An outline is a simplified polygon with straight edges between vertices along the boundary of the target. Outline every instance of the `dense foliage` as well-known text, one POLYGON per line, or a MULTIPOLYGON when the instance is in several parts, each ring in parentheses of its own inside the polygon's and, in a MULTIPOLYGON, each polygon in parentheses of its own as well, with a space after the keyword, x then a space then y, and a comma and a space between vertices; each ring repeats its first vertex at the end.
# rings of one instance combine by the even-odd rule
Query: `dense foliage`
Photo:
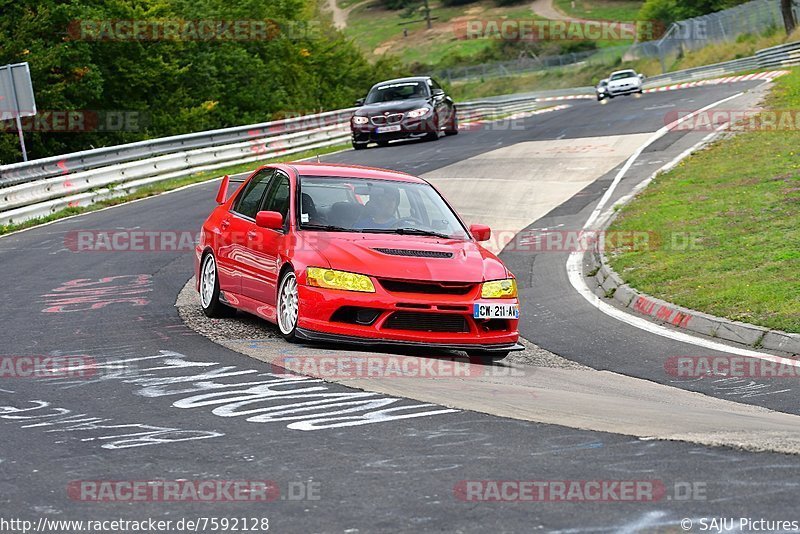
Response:
POLYGON ((640 11, 639 16, 640 20, 652 20, 659 21, 666 24, 722 10, 747 2, 747 0, 646 0, 640 11))
MULTIPOLYGON (((312 0, 46 0, 0 0, 0 65, 29 61, 39 111, 88 110, 138 112, 138 126, 129 131, 69 133, 26 132, 29 156, 33 158, 154 137, 260 122, 293 114, 350 106, 379 78, 395 74, 396 66, 383 61, 371 66, 352 42, 319 18, 317 3, 312 0), (275 21, 265 39, 256 32, 243 32, 256 38, 201 39, 193 36, 155 40, 140 40, 119 37, 123 32, 107 33, 103 39, 86 38, 79 21, 245 21, 245 27, 259 21, 275 21)), ((13 121, 0 122, 5 133, 0 133, 0 162, 11 163, 21 158, 13 121)))

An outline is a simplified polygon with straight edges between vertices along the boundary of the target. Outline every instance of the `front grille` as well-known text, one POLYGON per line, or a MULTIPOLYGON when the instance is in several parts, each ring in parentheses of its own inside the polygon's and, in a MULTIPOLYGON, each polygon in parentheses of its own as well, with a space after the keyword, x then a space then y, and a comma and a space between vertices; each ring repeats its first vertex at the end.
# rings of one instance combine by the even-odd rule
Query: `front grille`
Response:
POLYGON ((384 279, 379 279, 381 286, 388 291, 392 292, 407 293, 436 294, 465 295, 471 292, 476 284, 454 282, 450 283, 446 282, 418 282, 384 279))
POLYGON ((378 125, 395 124, 401 122, 404 116, 404 113, 393 113, 395 114, 383 115, 377 115, 369 118, 373 125, 378 125))
POLYGON ((375 250, 384 254, 398 256, 418 257, 427 258, 452 258, 454 253, 448 252, 401 249, 375 248, 375 250))
POLYGON ((435 332, 449 332, 456 333, 469 332, 469 327, 464 316, 455 314, 424 313, 403 311, 405 312, 395 312, 384 323, 383 327, 389 329, 435 332))

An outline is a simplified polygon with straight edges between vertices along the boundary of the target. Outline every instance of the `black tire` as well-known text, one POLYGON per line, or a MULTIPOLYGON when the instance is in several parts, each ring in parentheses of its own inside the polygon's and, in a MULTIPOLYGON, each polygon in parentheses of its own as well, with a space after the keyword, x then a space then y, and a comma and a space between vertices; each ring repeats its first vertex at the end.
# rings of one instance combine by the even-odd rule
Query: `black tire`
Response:
POLYGON ((435 141, 439 139, 438 122, 435 116, 427 123, 427 127, 430 131, 423 138, 424 140, 429 141, 435 141))
POLYGON ((451 121, 450 128, 445 130, 445 135, 449 136, 458 134, 458 121, 455 108, 453 110, 453 117, 451 121))
POLYGON ((352 145, 355 151, 356 150, 362 150, 367 148, 367 143, 359 143, 353 142, 352 145))
POLYGON ((200 285, 199 289, 201 308, 206 316, 212 318, 228 317, 235 313, 234 309, 224 304, 220 300, 220 290, 217 272, 216 261, 212 253, 208 252, 203 258, 199 274, 200 278, 200 285), (209 272, 205 272, 208 268, 209 272))
POLYGON ((600 102, 604 100, 604 97, 598 95, 596 100, 600 102))
POLYGON ((279 332, 286 341, 292 342, 296 340, 296 333, 299 315, 299 296, 296 276, 293 270, 287 269, 280 278, 276 299, 276 320, 279 332), (289 284, 293 284, 295 295, 295 308, 293 316, 293 322, 288 321, 288 316, 284 314, 286 309, 286 303, 283 298, 283 294, 289 284))

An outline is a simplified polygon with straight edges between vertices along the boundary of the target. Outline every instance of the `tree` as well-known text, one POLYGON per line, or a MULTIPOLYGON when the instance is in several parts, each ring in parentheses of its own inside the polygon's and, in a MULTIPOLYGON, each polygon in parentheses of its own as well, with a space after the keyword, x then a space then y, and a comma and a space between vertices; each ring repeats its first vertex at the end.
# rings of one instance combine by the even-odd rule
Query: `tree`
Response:
POLYGON ((784 22, 785 29, 788 36, 793 32, 796 25, 796 22, 793 11, 793 0, 781 0, 781 10, 784 22))

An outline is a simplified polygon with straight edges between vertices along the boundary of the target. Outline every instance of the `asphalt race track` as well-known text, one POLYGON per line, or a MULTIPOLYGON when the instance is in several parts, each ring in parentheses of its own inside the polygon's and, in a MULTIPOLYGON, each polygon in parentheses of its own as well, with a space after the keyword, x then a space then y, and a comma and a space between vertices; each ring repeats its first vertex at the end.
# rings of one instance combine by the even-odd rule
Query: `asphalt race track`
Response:
MULTIPOLYGON (((279 369, 218 345, 184 325, 175 307, 176 297, 193 273, 191 250, 149 252, 73 252, 70 241, 78 230, 138 229, 195 232, 213 207, 217 181, 21 232, 0 239, 0 262, 5 276, 1 339, 6 356, 77 355, 97 363, 97 373, 80 379, 5 379, 0 382, 0 510, 26 510, 25 519, 170 519, 213 517, 267 518, 276 532, 474 532, 491 525, 497 532, 679 532, 684 518, 733 517, 790 519, 800 467, 796 456, 646 439, 506 418, 306 379, 282 377, 279 369), (272 502, 96 502, 73 491, 79 481, 162 480, 273 480, 281 494, 272 502), (649 480, 665 488, 657 499, 634 502, 467 502, 462 491, 467 481, 487 480, 649 480), (292 420, 274 392, 289 390, 302 399, 313 391, 354 411, 321 410, 317 419, 292 420), (248 411, 258 400, 271 409, 248 411)), ((520 280, 523 336, 539 346, 575 362, 724 399, 798 415, 794 382, 675 381, 663 371, 666 358, 677 355, 711 355, 715 352, 644 332, 600 313, 571 287, 566 274, 567 253, 512 251, 500 255, 520 280)), ((447 185, 448 174, 495 151, 533 142, 545 147, 590 146, 571 139, 624 137, 650 133, 662 128, 668 111, 698 109, 759 84, 744 82, 621 98, 604 105, 591 101, 571 101, 569 108, 524 119, 512 128, 492 125, 433 142, 410 142, 379 149, 333 154, 323 160, 384 167, 442 180, 441 186, 465 217, 493 217, 491 199, 503 186, 499 179, 529 164, 520 150, 504 169, 489 170, 469 194, 482 188, 488 206, 461 208, 456 185, 447 185)), ((581 181, 565 200, 554 194, 552 208, 515 214, 504 223, 516 231, 537 228, 580 229, 620 167, 623 157, 598 176, 581 181)), ((628 193, 640 181, 706 135, 676 131, 648 148, 619 185, 614 198, 628 193)))

